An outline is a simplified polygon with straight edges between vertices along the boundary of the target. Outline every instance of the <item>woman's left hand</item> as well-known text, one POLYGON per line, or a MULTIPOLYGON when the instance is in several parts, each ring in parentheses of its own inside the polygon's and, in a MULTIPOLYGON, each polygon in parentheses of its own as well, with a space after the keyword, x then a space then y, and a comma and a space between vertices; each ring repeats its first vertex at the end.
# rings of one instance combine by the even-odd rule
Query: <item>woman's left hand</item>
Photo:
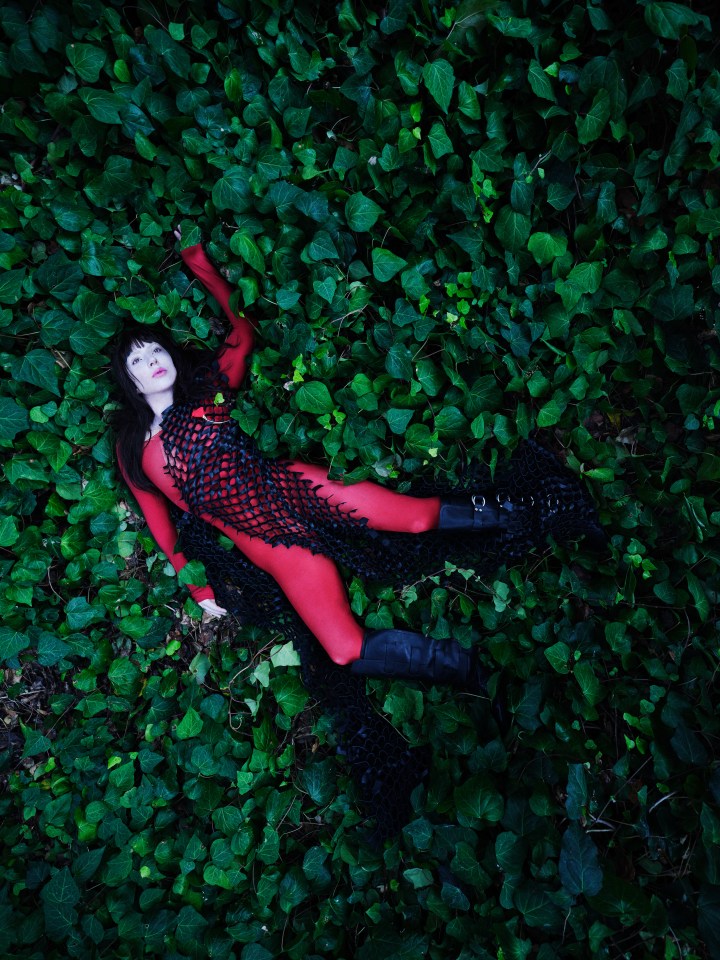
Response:
POLYGON ((172 232, 175 237, 178 241, 181 241, 182 237, 181 231, 180 227, 174 227, 172 232))
POLYGON ((217 604, 214 600, 209 599, 200 600, 199 602, 200 607, 213 618, 221 617, 227 615, 228 611, 217 604))

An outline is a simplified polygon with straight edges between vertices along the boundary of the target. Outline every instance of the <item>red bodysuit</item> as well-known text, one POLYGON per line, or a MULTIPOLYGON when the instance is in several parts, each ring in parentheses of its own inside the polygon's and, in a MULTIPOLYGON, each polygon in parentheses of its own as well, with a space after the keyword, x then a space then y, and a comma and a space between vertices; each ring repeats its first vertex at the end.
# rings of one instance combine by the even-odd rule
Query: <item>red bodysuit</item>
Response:
MULTIPOLYGON (((334 561, 300 546, 271 545, 258 537, 241 532, 213 517, 202 516, 226 535, 255 564, 275 579, 301 618, 337 663, 348 663, 359 656, 364 631, 351 612, 344 585, 334 561)), ((294 461, 289 468, 312 482, 316 495, 334 504, 343 512, 364 516, 372 529, 417 533, 436 528, 440 504, 438 498, 416 498, 402 495, 367 481, 350 486, 329 480, 322 468, 294 461)), ((143 469, 158 491, 144 491, 127 482, 144 515, 154 539, 178 572, 188 563, 185 556, 175 549, 178 533, 170 514, 169 501, 188 512, 188 508, 168 471, 161 431, 146 441, 142 462, 143 469)), ((210 262, 199 244, 181 252, 182 259, 222 306, 232 325, 230 334, 218 357, 219 370, 227 379, 230 389, 237 390, 245 374, 247 358, 253 343, 253 329, 247 318, 235 315, 229 305, 231 287, 210 262)), ((191 594, 198 602, 214 597, 210 587, 190 587, 191 594)))

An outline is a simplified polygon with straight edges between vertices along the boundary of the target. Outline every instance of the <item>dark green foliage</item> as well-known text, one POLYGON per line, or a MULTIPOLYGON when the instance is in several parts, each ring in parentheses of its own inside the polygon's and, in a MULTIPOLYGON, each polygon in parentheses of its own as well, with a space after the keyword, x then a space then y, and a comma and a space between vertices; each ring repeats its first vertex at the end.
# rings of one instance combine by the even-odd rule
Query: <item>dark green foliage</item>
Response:
POLYGON ((716 745, 720 386, 719 376, 720 92, 715 5, 667 2, 554 4, 390 0, 383 8, 347 0, 333 7, 285 0, 46 3, 4 3, 0 20, 0 136, 0 447, 1 670, 0 809, 3 818, 0 953, 14 957, 416 958, 720 958, 720 781, 716 745), (372 627, 406 623, 482 645, 485 661, 506 683, 513 730, 502 740, 482 703, 448 691, 376 685, 377 704, 412 743, 430 743, 434 763, 415 818, 387 850, 367 847, 353 789, 332 749, 333 731, 306 701, 292 650, 247 628, 198 626, 189 600, 122 497, 107 422, 112 407, 105 349, 127 320, 168 327, 182 342, 214 342, 213 305, 182 268, 169 232, 179 223, 186 245, 204 239, 260 326, 259 347, 235 415, 264 451, 327 463, 335 475, 405 482, 454 475, 467 458, 494 465, 535 429, 591 485, 613 545, 607 560, 560 549, 486 583, 462 569, 444 586, 431 577, 402 591, 351 583, 352 608, 372 627))

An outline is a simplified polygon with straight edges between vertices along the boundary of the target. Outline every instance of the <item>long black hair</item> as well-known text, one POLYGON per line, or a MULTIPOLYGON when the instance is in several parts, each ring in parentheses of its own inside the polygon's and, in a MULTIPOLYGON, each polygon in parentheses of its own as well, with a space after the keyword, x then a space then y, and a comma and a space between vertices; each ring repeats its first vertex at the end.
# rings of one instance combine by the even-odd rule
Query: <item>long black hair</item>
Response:
POLYGON ((142 469, 142 459, 144 443, 154 418, 154 414, 127 368, 126 360, 134 348, 150 343, 157 343, 169 353, 177 372, 174 390, 174 399, 182 399, 200 372, 209 369, 214 355, 213 351, 194 348, 182 348, 158 325, 148 326, 133 326, 125 328, 114 342, 111 357, 111 369, 120 393, 121 405, 113 420, 117 441, 117 450, 123 471, 128 480, 140 489, 151 490, 156 489, 142 469))

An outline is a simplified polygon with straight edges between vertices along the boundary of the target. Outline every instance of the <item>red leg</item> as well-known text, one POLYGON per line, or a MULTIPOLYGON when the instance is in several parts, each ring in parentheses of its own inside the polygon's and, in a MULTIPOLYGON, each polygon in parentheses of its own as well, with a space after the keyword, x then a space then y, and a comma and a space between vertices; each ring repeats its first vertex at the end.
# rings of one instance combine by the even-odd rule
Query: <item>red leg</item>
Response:
POLYGON ((348 513, 355 511, 357 515, 367 518, 369 527, 378 530, 417 533, 437 529, 440 506, 440 497, 420 498, 397 493, 370 481, 347 485, 337 481, 328 480, 326 471, 322 468, 297 461, 290 464, 292 470, 311 480, 318 487, 317 494, 348 513))
POLYGON ((219 527, 254 564, 274 578, 295 610, 335 663, 345 665, 359 658, 364 632, 351 611, 344 583, 333 561, 322 555, 317 555, 299 546, 271 546, 257 537, 252 537, 215 522, 215 526, 219 527))

